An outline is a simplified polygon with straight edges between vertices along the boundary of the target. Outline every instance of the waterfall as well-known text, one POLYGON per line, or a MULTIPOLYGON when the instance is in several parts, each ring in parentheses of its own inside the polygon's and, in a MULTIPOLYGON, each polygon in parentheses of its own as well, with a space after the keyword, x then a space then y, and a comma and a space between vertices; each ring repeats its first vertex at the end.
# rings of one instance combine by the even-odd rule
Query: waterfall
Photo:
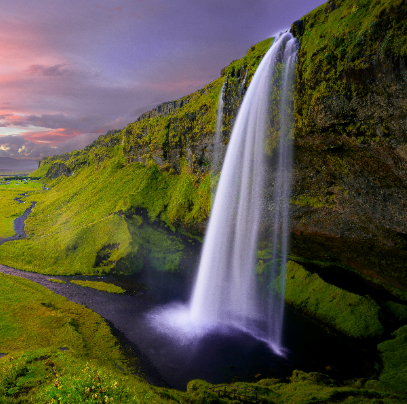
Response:
POLYGON ((246 68, 244 77, 243 78, 242 82, 240 86, 239 93, 239 94, 240 99, 243 95, 244 88, 246 81, 248 72, 248 68, 246 68))
MULTIPOLYGON (((189 304, 174 303, 151 313, 150 319, 160 331, 168 333, 181 341, 196 341, 197 337, 223 325, 239 328, 266 342, 277 354, 284 354, 281 340, 284 309, 284 283, 288 249, 289 211, 292 159, 294 73, 298 42, 290 33, 284 33, 275 41, 261 62, 248 88, 236 118, 224 161, 205 237, 197 276, 189 304), (268 168, 266 154, 268 144, 275 145, 269 150, 275 167, 273 172, 272 249, 272 266, 259 283, 256 271, 256 257, 260 222, 264 208, 263 196, 268 168)), ((223 96, 221 92, 218 108, 216 139, 220 138, 223 96)))
POLYGON ((220 161, 221 162, 222 145, 223 147, 222 138, 223 115, 224 97, 225 89, 227 81, 226 80, 221 89, 218 103, 217 114, 216 127, 214 139, 213 143, 212 170, 212 195, 214 195, 216 187, 215 184, 217 175, 221 169, 220 161))
POLYGON ((267 294, 268 303, 266 310, 268 321, 267 338, 277 347, 282 347, 282 333, 284 310, 284 299, 286 264, 288 259, 289 225, 289 202, 291 194, 293 155, 293 131, 294 127, 293 110, 293 93, 295 77, 295 66, 298 44, 296 40, 290 40, 285 47, 283 58, 285 67, 281 87, 279 134, 277 151, 278 155, 277 168, 274 187, 273 198, 274 208, 272 236, 272 253, 271 270, 267 281, 267 285, 276 285, 276 280, 280 279, 280 292, 267 294), (277 263, 281 263, 279 269, 277 263))
MULTIPOLYGON (((250 84, 236 119, 223 165, 214 203, 205 237, 199 269, 190 304, 190 315, 193 322, 207 326, 219 324, 229 324, 252 332, 267 340, 277 352, 281 347, 281 334, 283 314, 283 296, 278 299, 268 298, 270 308, 264 309, 258 298, 258 289, 255 270, 259 225, 261 214, 265 172, 265 145, 267 132, 277 124, 270 121, 270 113, 273 83, 280 83, 281 100, 279 123, 280 131, 277 149, 278 157, 275 190, 274 226, 272 239, 274 256, 277 256, 277 243, 282 245, 283 268, 287 259, 288 237, 288 201, 290 190, 290 174, 292 158, 290 143, 292 120, 287 105, 293 102, 286 97, 289 90, 293 86, 294 70, 297 48, 297 40, 288 32, 276 39, 260 64, 250 84), (265 319, 270 328, 267 332, 258 327, 265 319)), ((274 267, 271 281, 281 274, 274 267)))

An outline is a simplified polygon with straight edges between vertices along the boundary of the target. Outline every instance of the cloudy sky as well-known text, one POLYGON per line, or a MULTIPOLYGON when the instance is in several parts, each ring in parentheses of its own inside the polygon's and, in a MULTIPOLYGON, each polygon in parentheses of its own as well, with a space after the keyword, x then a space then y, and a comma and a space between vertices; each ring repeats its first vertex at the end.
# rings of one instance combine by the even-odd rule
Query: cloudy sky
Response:
POLYGON ((291 23, 324 2, 319 0, 52 0, 1 0, 0 49, 0 156, 39 158, 82 148, 110 129, 120 129, 132 122, 142 113, 165 101, 176 99, 200 88, 220 76, 220 71, 233 60, 242 57, 252 45, 289 28, 291 23))

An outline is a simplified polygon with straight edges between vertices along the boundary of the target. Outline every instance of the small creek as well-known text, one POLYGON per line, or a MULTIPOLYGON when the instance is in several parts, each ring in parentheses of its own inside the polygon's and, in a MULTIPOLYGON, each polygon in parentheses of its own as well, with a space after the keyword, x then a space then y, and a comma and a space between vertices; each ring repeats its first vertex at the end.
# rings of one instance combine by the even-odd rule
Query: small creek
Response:
POLYGON ((188 381, 199 378, 214 383, 229 383, 237 380, 254 382, 260 377, 289 377, 294 369, 327 373, 340 380, 369 376, 373 359, 371 355, 374 351, 360 345, 355 345, 348 339, 331 334, 324 328, 287 307, 283 341, 288 353, 285 358, 274 355, 264 343, 243 332, 229 329, 209 334, 200 339, 182 344, 167 334, 159 332, 152 326, 147 315, 152 310, 174 301, 186 302, 190 292, 190 283, 176 275, 164 273, 127 276, 111 276, 103 277, 103 281, 113 283, 126 289, 127 293, 123 295, 112 294, 69 283, 71 279, 83 279, 102 280, 102 278, 78 276, 66 277, 52 276, 53 278, 66 280, 67 284, 54 283, 47 280, 51 276, 22 271, 0 265, 1 272, 24 277, 36 282, 74 302, 85 305, 106 319, 112 327, 114 333, 124 345, 130 347, 131 354, 142 357, 142 370, 150 383, 158 385, 168 385, 178 389, 184 390, 188 381))
MULTIPOLYGON (((26 238, 25 227, 25 221, 27 217, 31 214, 32 210, 36 204, 36 202, 32 202, 29 208, 26 209, 22 216, 19 217, 14 220, 14 227, 15 235, 10 237, 4 238, 0 238, 0 245, 4 244, 6 242, 16 240, 20 240, 26 238)), ((20 199, 22 198, 17 197, 13 200, 15 200, 20 203, 26 203, 20 199)), ((24 197, 27 195, 25 194, 20 194, 20 197, 24 197)))

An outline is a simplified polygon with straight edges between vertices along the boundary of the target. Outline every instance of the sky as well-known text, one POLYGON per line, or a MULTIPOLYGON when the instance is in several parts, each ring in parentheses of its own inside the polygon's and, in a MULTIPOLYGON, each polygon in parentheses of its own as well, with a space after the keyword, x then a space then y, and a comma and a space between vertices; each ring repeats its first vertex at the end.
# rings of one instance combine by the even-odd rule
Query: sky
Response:
POLYGON ((251 45, 289 29, 292 23, 324 2, 319 0, 64 0, 2 0, 2 20, 0 27, 0 157, 35 159, 83 148, 110 129, 121 129, 137 119, 140 114, 163 102, 176 99, 195 91, 220 76, 220 70, 235 59, 242 58, 251 45))

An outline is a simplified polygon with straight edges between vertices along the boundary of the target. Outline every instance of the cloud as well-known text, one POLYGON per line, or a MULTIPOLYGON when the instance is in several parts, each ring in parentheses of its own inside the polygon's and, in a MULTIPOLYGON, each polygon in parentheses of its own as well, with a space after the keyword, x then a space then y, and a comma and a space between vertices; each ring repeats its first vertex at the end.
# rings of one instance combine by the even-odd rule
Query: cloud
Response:
POLYGON ((9 141, 10 149, 0 149, 1 154, 12 153, 36 156, 57 153, 84 145, 100 133, 112 129, 121 129, 141 114, 163 102, 173 100, 192 92, 218 77, 221 69, 235 59, 242 57, 252 45, 291 25, 294 21, 326 0, 287 0, 283 2, 275 0, 208 0, 196 2, 188 0, 117 0, 114 4, 109 0, 90 2, 75 0, 60 2, 49 0, 34 2, 30 0, 2 0, 2 23, 0 27, 0 86, 2 90, 0 105, 0 136, 0 140, 15 134, 9 141))
POLYGON ((52 66, 38 65, 31 65, 26 71, 28 74, 38 76, 61 76, 67 73, 67 69, 61 69, 67 64, 57 64, 52 66))
POLYGON ((99 137, 101 133, 90 133, 86 134, 81 134, 73 138, 66 139, 61 139, 60 142, 55 142, 54 136, 51 134, 43 136, 40 140, 38 138, 34 138, 35 142, 30 139, 19 135, 9 136, 0 136, 0 157, 27 158, 41 158, 57 154, 61 154, 76 150, 82 149, 91 143, 99 137))

